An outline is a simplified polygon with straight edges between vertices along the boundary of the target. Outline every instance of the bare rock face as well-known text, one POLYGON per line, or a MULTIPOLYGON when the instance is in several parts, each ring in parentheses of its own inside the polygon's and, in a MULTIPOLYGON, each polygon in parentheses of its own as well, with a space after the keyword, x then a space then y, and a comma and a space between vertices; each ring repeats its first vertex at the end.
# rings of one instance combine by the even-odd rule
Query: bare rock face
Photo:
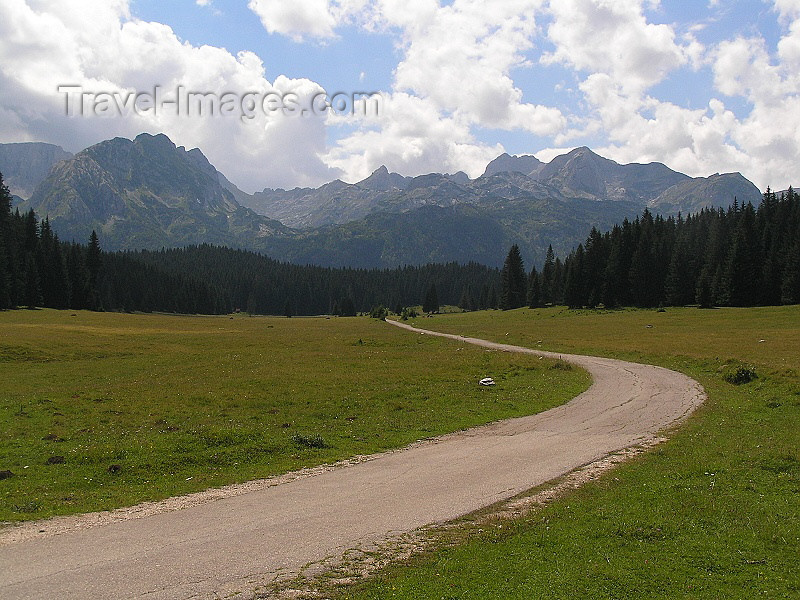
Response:
POLYGON ((0 171, 3 175, 4 181, 11 193, 23 199, 29 198, 33 193, 35 189, 47 176, 51 168, 58 162, 71 158, 72 154, 55 145, 35 142, 21 143, 0 144, 0 171))
POLYGON ((757 206, 762 194, 755 185, 739 173, 726 173, 702 177, 693 178, 673 186, 648 203, 649 207, 655 212, 666 213, 696 213, 706 207, 726 207, 731 205, 735 199, 741 205, 751 202, 757 206))
POLYGON ((566 195, 572 195, 606 201, 630 201, 645 204, 670 187, 690 179, 687 175, 673 171, 661 163, 635 164, 622 165, 593 152, 588 148, 582 147, 555 158, 541 169, 536 178, 540 181, 555 187, 566 195))
POLYGON ((530 155, 514 156, 504 153, 489 163, 486 168, 483 174, 484 177, 507 172, 517 172, 534 178, 545 165, 534 156, 530 155))
POLYGON ((171 247, 192 244, 210 243, 235 247, 255 247, 260 232, 265 228, 279 233, 286 228, 241 206, 231 191, 227 189, 216 170, 199 150, 178 147, 165 135, 141 134, 133 140, 117 138, 99 143, 54 166, 23 208, 33 208, 41 218, 48 217, 54 230, 64 239, 86 240, 93 229, 97 232, 104 249, 171 247))

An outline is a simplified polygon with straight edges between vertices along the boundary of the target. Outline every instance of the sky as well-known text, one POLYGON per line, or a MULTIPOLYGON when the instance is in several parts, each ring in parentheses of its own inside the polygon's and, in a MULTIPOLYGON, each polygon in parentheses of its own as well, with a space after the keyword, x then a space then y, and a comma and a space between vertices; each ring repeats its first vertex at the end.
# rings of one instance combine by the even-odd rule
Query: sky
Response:
POLYGON ((623 164, 658 161, 691 177, 738 171, 761 188, 783 189, 798 184, 796 171, 800 162, 800 0, 168 0, 0 0, 0 142, 42 141, 57 144, 74 153, 108 138, 164 133, 187 150, 198 146, 217 168, 246 192, 275 187, 317 186, 334 179, 357 182, 382 165, 404 175, 463 171, 476 178, 499 153, 532 154, 545 161, 581 145, 623 164))

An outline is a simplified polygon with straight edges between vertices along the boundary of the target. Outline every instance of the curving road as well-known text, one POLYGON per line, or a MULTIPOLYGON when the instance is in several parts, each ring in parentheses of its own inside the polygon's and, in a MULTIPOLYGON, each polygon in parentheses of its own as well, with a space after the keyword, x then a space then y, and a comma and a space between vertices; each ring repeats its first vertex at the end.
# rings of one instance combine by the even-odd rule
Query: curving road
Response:
POLYGON ((71 528, 60 534, 0 544, 0 596, 4 599, 163 599, 216 598, 252 589, 280 570, 295 571, 307 563, 342 554, 345 550, 385 539, 389 535, 448 520, 513 496, 613 452, 653 438, 660 431, 684 419, 706 397, 700 385, 688 377, 666 369, 605 358, 549 353, 476 339, 424 331, 396 322, 389 323, 416 333, 446 337, 498 350, 563 358, 590 371, 594 385, 567 404, 533 416, 509 420, 417 444, 402 451, 386 453, 368 461, 179 510, 85 528, 71 528))

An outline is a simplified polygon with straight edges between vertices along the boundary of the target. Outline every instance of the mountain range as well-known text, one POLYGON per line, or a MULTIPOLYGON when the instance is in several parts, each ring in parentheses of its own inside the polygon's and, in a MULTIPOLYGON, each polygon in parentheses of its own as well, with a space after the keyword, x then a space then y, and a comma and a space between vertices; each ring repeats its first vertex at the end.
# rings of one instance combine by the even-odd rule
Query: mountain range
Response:
POLYGON ((268 189, 252 194, 241 191, 211 164, 200 150, 176 146, 166 135, 141 134, 133 140, 120 138, 104 141, 74 155, 49 144, 0 144, 0 171, 22 210, 33 209, 42 218, 47 217, 60 238, 85 241, 95 229, 105 250, 172 247, 208 243, 255 250, 281 260, 330 266, 379 267, 454 261, 499 265, 511 244, 518 243, 525 260, 540 265, 549 244, 562 256, 584 239, 592 225, 604 230, 626 218, 633 219, 646 208, 665 215, 698 211, 705 207, 760 201, 761 192, 738 172, 694 179, 658 163, 622 165, 581 147, 544 163, 532 156, 501 155, 488 164, 483 175, 471 180, 465 173, 403 176, 381 167, 364 180, 350 185, 337 179, 318 188, 268 189))

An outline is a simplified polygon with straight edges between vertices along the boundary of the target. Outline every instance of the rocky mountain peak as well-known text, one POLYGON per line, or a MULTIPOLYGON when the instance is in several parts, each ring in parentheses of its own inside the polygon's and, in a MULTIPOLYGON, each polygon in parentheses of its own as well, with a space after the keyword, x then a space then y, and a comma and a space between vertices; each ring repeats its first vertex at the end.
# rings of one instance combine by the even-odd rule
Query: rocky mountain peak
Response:
POLYGON ((394 173, 390 173, 386 166, 382 165, 377 169, 368 177, 357 184, 359 187, 375 191, 386 192, 395 189, 399 190, 406 188, 406 178, 401 175, 394 173))
POLYGON ((519 172, 529 176, 534 176, 544 164, 534 156, 530 155, 512 156, 506 153, 503 153, 488 164, 482 176, 489 176, 504 172, 519 172))

